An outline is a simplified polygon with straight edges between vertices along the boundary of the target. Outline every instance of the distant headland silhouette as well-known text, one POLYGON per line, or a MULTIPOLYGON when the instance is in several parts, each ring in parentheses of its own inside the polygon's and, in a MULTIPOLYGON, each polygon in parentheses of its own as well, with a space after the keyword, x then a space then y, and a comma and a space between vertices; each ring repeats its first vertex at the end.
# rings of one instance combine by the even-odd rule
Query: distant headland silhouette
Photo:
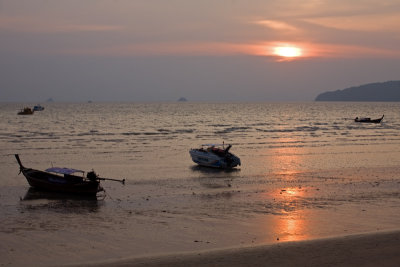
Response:
POLYGON ((400 81, 388 81, 386 82, 366 84, 361 86, 346 88, 347 89, 326 92, 319 94, 315 99, 315 101, 366 101, 389 102, 393 102, 400 101, 400 81))

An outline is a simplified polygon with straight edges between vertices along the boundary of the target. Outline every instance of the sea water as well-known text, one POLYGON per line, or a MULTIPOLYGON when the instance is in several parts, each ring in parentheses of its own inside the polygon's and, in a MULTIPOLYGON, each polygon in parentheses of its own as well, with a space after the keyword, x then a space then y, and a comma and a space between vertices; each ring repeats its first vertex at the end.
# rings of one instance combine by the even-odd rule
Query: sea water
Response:
POLYGON ((280 103, 186 103, 47 103, 44 110, 29 116, 18 116, 17 112, 23 104, 0 104, 0 235, 8 241, 0 245, 5 261, 16 262, 18 252, 41 239, 59 244, 52 249, 66 248, 83 252, 76 260, 89 261, 94 257, 107 258, 174 251, 203 249, 287 240, 299 240, 317 237, 395 228, 400 222, 400 178, 400 103, 344 103, 340 102, 280 103), (86 171, 95 170, 100 176, 127 180, 125 185, 115 182, 101 182, 106 192, 96 201, 77 200, 45 196, 30 198, 29 186, 20 171, 13 154, 19 154, 23 164, 27 167, 43 170, 49 167, 69 167, 86 171), (216 170, 197 166, 191 161, 189 150, 205 143, 217 143, 232 144, 231 152, 240 157, 242 165, 234 170, 216 170), (355 123, 354 117, 378 118, 385 114, 381 124, 355 123), (112 251, 111 255, 102 252, 112 251))
POLYGON ((72 165, 86 169, 93 168, 103 171, 110 170, 106 175, 121 175, 134 181, 141 180, 173 178, 190 178, 192 173, 187 171, 193 165, 187 152, 191 148, 206 143, 224 143, 233 145, 232 151, 242 158, 243 164, 240 174, 244 176, 274 172, 373 166, 398 166, 400 158, 390 156, 398 152, 400 123, 400 103, 318 103, 255 103, 245 104, 239 103, 207 104, 195 103, 143 104, 119 103, 47 104, 44 112, 37 112, 30 116, 16 116, 20 104, 0 104, 0 137, 2 169, 7 175, 0 183, 7 184, 15 182, 11 176, 15 168, 13 154, 18 153, 24 162, 33 167, 44 168, 51 164, 72 165), (380 117, 385 114, 382 124, 362 124, 353 122, 356 116, 380 117), (102 170, 103 164, 119 167, 114 170, 107 166, 102 170))

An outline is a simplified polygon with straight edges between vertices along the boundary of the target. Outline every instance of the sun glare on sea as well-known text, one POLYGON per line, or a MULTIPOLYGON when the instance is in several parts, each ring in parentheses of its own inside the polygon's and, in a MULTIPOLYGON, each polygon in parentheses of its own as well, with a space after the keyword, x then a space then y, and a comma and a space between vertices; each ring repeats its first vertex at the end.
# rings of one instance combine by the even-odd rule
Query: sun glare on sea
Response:
POLYGON ((293 58, 298 57, 302 55, 302 51, 300 48, 292 46, 280 46, 274 48, 274 54, 278 56, 290 58, 293 58))

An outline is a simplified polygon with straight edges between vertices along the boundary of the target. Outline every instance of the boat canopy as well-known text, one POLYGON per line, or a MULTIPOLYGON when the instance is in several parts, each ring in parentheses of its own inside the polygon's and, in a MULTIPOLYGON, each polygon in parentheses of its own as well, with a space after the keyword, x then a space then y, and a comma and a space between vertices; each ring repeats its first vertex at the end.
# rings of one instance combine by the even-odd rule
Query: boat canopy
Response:
POLYGON ((58 173, 61 174, 65 174, 69 175, 77 172, 84 173, 84 171, 80 170, 78 170, 70 168, 69 168, 52 167, 45 170, 48 172, 58 173))

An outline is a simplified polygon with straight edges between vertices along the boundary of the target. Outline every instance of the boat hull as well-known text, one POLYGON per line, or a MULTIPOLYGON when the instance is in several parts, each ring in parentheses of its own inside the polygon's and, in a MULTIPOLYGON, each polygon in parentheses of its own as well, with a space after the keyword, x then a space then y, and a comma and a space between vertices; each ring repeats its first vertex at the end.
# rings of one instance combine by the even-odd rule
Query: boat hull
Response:
POLYGON ((31 115, 35 112, 31 109, 29 108, 25 108, 23 109, 19 112, 16 114, 21 115, 31 115))
POLYGON ((45 108, 39 105, 35 106, 34 105, 33 111, 43 111, 44 109, 45 108))
POLYGON ((222 157, 215 154, 197 149, 191 149, 189 152, 191 156, 193 162, 197 163, 199 165, 208 167, 219 168, 233 168, 241 164, 240 159, 232 153, 228 153, 228 157, 222 157))
POLYGON ((381 123, 381 122, 384 117, 384 114, 382 117, 377 119, 363 118, 358 118, 358 117, 354 120, 355 122, 364 123, 381 123))
POLYGON ((381 121, 381 119, 375 119, 373 120, 355 120, 355 122, 364 123, 380 123, 381 121))
POLYGON ((72 175, 67 175, 61 176, 37 170, 25 168, 21 170, 23 174, 26 178, 30 186, 40 190, 46 190, 44 191, 63 193, 82 195, 96 195, 98 192, 103 190, 98 181, 93 181, 85 180, 81 177, 72 175))

